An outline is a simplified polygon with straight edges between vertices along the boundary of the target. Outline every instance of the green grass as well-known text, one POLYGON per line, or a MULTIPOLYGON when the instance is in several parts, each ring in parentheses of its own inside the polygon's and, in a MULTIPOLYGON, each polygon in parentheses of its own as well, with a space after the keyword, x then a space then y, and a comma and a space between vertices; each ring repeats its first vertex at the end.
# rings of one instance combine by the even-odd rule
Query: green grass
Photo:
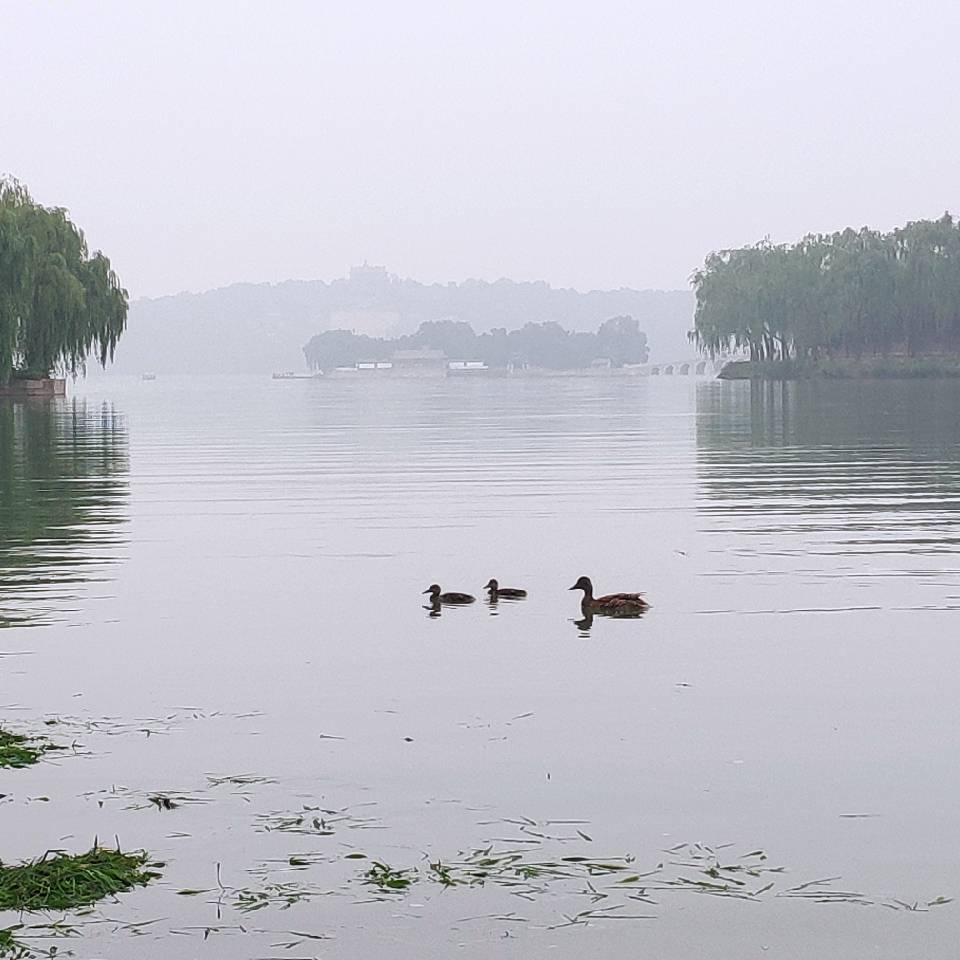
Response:
POLYGON ((43 910, 68 910, 91 904, 102 899, 146 884, 160 875, 147 867, 159 867, 163 864, 148 864, 148 855, 142 851, 129 854, 96 846, 89 852, 72 856, 61 851, 49 851, 36 860, 11 866, 0 863, 0 910, 34 911, 43 910))
POLYGON ((48 751, 63 749, 42 738, 32 738, 5 730, 0 727, 0 768, 22 768, 37 763, 48 751))

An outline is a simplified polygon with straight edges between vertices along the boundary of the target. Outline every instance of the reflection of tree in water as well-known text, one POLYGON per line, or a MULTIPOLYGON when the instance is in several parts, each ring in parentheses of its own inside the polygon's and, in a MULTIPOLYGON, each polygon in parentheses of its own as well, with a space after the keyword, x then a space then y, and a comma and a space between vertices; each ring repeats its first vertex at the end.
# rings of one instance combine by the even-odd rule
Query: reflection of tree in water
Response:
POLYGON ((801 514, 805 530, 841 528, 855 538, 857 526, 883 538, 939 549, 960 537, 960 381, 822 381, 706 383, 697 392, 697 450, 701 511, 718 515, 754 514, 754 529, 770 531, 794 525, 801 514))
POLYGON ((953 447, 960 442, 960 380, 818 380, 778 382, 763 381, 713 382, 700 384, 697 395, 697 438, 699 451, 706 454, 764 448, 840 448, 875 449, 899 455, 953 447))
POLYGON ((127 519, 128 467, 128 437, 122 421, 108 405, 94 409, 76 401, 69 403, 0 403, 0 627, 50 623, 76 595, 76 586, 95 577, 93 565, 111 562, 116 556, 116 546, 123 542, 118 526, 127 519))

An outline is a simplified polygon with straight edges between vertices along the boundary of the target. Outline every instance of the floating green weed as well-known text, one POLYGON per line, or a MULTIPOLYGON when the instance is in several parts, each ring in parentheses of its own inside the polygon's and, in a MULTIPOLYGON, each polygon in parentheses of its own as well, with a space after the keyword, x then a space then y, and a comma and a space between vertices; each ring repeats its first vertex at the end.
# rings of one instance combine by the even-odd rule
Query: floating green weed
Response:
POLYGON ((147 867, 158 867, 162 864, 148 864, 148 855, 141 851, 130 854, 95 846, 89 852, 79 855, 70 855, 61 851, 49 851, 36 860, 12 866, 0 864, 0 910, 67 910, 91 904, 106 897, 146 884, 160 875, 147 867))
POLYGON ((14 934, 23 928, 21 923, 12 927, 0 929, 0 958, 4 958, 4 960, 24 960, 31 956, 30 952, 27 947, 15 938, 14 934))
POLYGON ((162 791, 146 793, 123 786, 114 785, 110 788, 81 794, 84 798, 95 799, 99 806, 103 807, 109 802, 126 801, 125 810, 146 810, 151 809, 161 812, 174 810, 187 805, 212 802, 214 798, 172 791, 162 791))
POLYGON ((454 875, 450 867, 440 861, 437 861, 429 864, 429 869, 431 878, 447 887, 453 886, 465 883, 466 881, 454 875))
POLYGON ((378 887, 382 892, 404 893, 418 878, 418 873, 414 868, 404 869, 397 869, 379 861, 374 861, 372 866, 364 873, 364 882, 378 887))
POLYGON ((271 905, 286 909, 295 904, 313 897, 329 893, 329 891, 323 891, 292 883, 273 883, 259 889, 243 889, 235 891, 235 907, 242 912, 252 912, 271 905))
POLYGON ((227 784, 231 785, 242 786, 272 784, 278 782, 273 778, 248 774, 241 775, 219 776, 207 776, 208 783, 213 787, 220 786, 227 784))
POLYGON ((40 761, 45 753, 63 748, 53 744, 44 738, 33 738, 11 732, 0 728, 0 768, 23 768, 34 764, 40 761))
POLYGON ((361 877, 364 883, 375 885, 383 891, 401 894, 421 879, 438 883, 447 888, 495 886, 530 902, 559 889, 588 898, 594 905, 606 900, 606 904, 564 916, 563 926, 605 919, 647 919, 651 914, 631 912, 629 901, 657 906, 656 894, 690 893, 759 902, 768 896, 804 899, 812 902, 881 905, 895 910, 922 911, 951 902, 947 896, 925 901, 870 898, 859 892, 833 888, 837 876, 776 889, 785 867, 772 865, 762 850, 736 855, 725 845, 713 847, 698 843, 683 843, 663 852, 667 857, 643 870, 637 870, 633 856, 599 858, 581 855, 566 855, 550 859, 534 858, 532 849, 499 849, 492 845, 457 855, 457 859, 428 861, 426 867, 395 868, 377 860, 361 877))
MULTIPOLYGON (((332 836, 339 828, 360 829, 384 829, 379 819, 374 817, 360 817, 350 812, 351 808, 332 809, 304 805, 300 811, 288 813, 284 812, 273 812, 257 816, 258 829, 268 832, 276 831, 314 836, 332 836)), ((374 804, 361 804, 357 806, 371 806, 374 804)))
MULTIPOLYGON (((53 958, 60 955, 57 945, 45 948, 31 946, 28 941, 39 938, 48 939, 53 937, 62 938, 75 938, 81 936, 78 927, 63 920, 53 922, 30 925, 20 923, 5 929, 0 929, 0 959, 5 960, 37 960, 37 958, 53 958)), ((63 956, 73 956, 72 951, 66 951, 63 956)))

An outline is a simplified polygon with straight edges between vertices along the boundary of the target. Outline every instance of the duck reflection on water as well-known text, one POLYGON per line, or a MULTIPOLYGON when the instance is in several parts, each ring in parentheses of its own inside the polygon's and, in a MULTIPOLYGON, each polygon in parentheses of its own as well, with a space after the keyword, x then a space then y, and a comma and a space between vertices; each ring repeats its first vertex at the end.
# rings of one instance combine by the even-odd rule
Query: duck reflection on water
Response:
POLYGON ((581 619, 571 619, 571 621, 578 630, 580 635, 584 637, 588 636, 594 621, 594 614, 591 612, 585 612, 581 619))

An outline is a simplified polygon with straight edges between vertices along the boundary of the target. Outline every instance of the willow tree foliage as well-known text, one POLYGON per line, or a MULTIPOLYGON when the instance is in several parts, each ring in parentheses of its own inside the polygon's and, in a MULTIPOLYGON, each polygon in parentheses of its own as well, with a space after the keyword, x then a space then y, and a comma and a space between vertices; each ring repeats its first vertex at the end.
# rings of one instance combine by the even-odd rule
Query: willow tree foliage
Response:
POLYGON ((78 372, 92 353, 103 366, 111 359, 126 322, 128 297, 102 252, 89 253, 82 231, 72 222, 62 208, 44 207, 34 201, 24 186, 12 179, 0 179, 0 384, 17 375, 46 376, 55 371, 78 372))
POLYGON ((951 351, 960 350, 960 223, 947 213, 937 221, 916 221, 887 233, 849 229, 829 235, 809 235, 791 246, 766 243, 712 253, 692 278, 697 300, 693 339, 712 356, 734 349, 748 350, 752 360, 814 360, 824 357, 951 351))

